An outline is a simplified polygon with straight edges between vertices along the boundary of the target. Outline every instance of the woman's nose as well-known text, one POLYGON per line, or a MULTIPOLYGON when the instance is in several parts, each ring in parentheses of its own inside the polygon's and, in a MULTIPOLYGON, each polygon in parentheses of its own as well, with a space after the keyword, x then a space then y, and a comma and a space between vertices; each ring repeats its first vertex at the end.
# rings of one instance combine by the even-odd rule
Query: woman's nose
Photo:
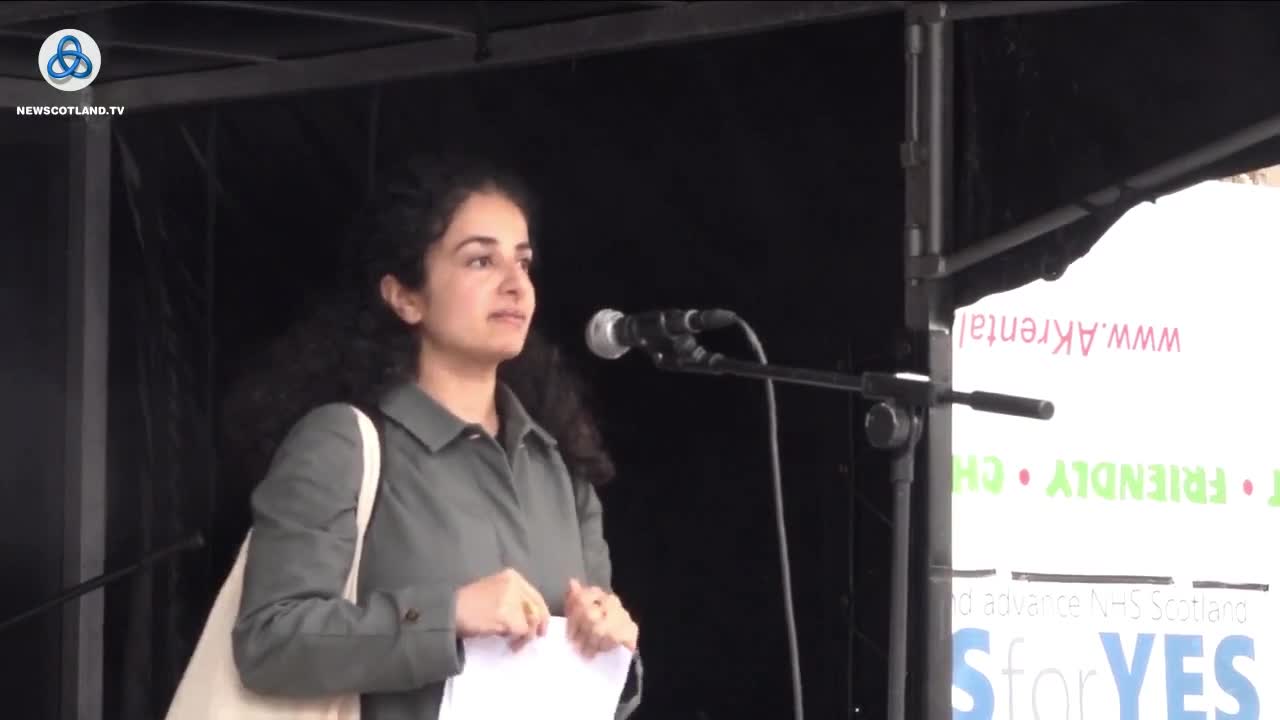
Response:
POLYGON ((527 273, 520 262, 515 262, 506 264, 503 282, 502 290, 508 293, 517 294, 521 294, 529 289, 531 284, 527 273))

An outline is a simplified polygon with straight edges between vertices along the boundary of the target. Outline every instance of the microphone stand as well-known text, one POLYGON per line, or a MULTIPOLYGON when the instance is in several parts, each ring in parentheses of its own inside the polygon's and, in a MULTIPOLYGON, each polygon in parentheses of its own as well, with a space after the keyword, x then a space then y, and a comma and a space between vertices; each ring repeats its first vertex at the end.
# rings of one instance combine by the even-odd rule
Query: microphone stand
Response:
POLYGON ((26 620, 62 606, 99 588, 148 568, 160 561, 184 551, 202 548, 204 544, 203 536, 198 533, 180 542, 153 552, 145 556, 136 563, 121 569, 101 575, 67 589, 55 597, 0 624, 0 634, 26 620))
POLYGON ((986 392, 958 392, 923 377, 873 372, 856 375, 761 364, 728 358, 701 347, 691 335, 683 334, 643 347, 657 368, 677 372, 744 377, 847 391, 878 401, 866 412, 865 429, 871 446, 891 452, 894 493, 891 582, 888 720, 904 720, 906 703, 911 496, 915 473, 915 448, 923 429, 923 413, 929 408, 944 404, 960 404, 981 411, 1048 421, 1055 411, 1050 401, 986 392))

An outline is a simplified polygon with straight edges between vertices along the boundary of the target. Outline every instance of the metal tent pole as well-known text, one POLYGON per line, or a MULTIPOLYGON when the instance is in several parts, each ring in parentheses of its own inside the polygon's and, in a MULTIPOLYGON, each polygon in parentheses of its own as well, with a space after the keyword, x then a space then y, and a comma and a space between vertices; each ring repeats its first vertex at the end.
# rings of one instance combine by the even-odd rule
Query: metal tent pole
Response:
MULTIPOLYGON (((923 435, 914 452, 919 482, 896 480, 911 505, 896 512, 895 523, 910 521, 910 554, 894 564, 895 583, 906 582, 908 602, 891 605, 889 720, 912 718, 951 720, 951 673, 951 411, 948 404, 930 408, 924 416, 923 435)), ((906 97, 905 140, 902 151, 905 185, 904 261, 908 269, 921 256, 944 255, 952 245, 952 122, 953 26, 941 3, 909 7, 906 17, 906 97)), ((913 365, 936 382, 951 384, 951 333, 954 305, 948 280, 920 280, 906 275, 905 322, 911 337, 913 365)))
MULTIPOLYGON (((111 191, 111 124, 108 116, 88 116, 70 121, 67 230, 68 316, 66 439, 63 585, 73 586, 103 573, 105 560, 107 485, 109 238, 111 191)), ((64 613, 62 698, 64 720, 102 720, 104 597, 97 591, 68 604, 64 613)), ((79 93, 81 105, 95 105, 91 88, 79 93)))

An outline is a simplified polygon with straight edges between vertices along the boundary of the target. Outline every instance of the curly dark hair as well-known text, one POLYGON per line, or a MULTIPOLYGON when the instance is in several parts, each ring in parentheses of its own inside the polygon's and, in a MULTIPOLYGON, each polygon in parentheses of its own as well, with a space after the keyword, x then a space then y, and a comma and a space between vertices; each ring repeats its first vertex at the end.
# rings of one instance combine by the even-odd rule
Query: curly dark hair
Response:
MULTIPOLYGON (((445 157, 413 159, 368 205, 355 223, 348 249, 351 253, 334 299, 320 305, 271 346, 256 371, 250 372, 232 391, 226 407, 226 442, 237 474, 255 482, 265 474, 277 446, 293 424, 312 408, 330 402, 346 402, 367 408, 375 407, 382 392, 394 383, 415 378, 419 343, 416 333, 390 310, 379 293, 379 280, 390 273, 408 288, 421 288, 426 278, 425 251, 442 238, 461 205, 475 193, 499 193, 515 203, 533 226, 533 206, 527 189, 517 178, 483 162, 465 158, 445 157)), ((556 438, 561 454, 575 480, 601 485, 611 480, 615 471, 586 403, 582 385, 562 354, 534 329, 520 354, 499 366, 499 375, 538 423, 556 438)))

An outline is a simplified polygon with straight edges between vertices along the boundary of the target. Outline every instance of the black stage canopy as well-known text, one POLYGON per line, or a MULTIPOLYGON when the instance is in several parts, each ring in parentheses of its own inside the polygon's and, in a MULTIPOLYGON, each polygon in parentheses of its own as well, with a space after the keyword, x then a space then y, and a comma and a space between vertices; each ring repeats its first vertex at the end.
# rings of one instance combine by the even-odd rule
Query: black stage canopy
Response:
MULTIPOLYGON (((672 295, 752 310, 783 359, 830 369, 915 369, 948 380, 952 312, 986 295, 1059 275, 1133 205, 1202 180, 1277 163, 1280 98, 1268 80, 1280 65, 1280 6, 1275 3, 1113 2, 17 2, 0 5, 0 106, 122 106, 125 115, 56 119, 0 114, 0 245, 18 261, 0 263, 4 329, 32 351, 13 358, 4 395, 20 399, 5 420, 24 433, 0 459, 19 480, 0 485, 0 505, 21 509, 7 525, 5 586, 26 588, 0 604, 0 618, 210 524, 214 506, 235 503, 216 477, 215 423, 229 336, 249 346, 281 330, 248 299, 215 322, 213 304, 240 302, 227 283, 270 284, 306 293, 296 278, 276 278, 301 251, 294 233, 321 234, 379 165, 434 134, 463 136, 481 124, 538 173, 542 185, 584 195, 625 221, 593 256, 602 276, 621 257, 633 258, 667 294, 583 273, 559 277, 557 334, 573 341, 586 308, 605 299, 668 303, 672 295), (92 87, 72 95, 53 90, 38 76, 35 58, 43 39, 63 27, 89 32, 103 50, 103 70, 92 87), (168 384, 152 388, 148 368, 177 356, 168 384), (653 218, 682 207, 681 237, 653 239, 675 226, 653 218), (583 177, 628 191, 621 203, 583 177), (145 474, 122 447, 150 454, 145 474), (757 259, 739 250, 770 234, 757 259), (829 323, 804 317, 812 306, 826 307, 829 323)), ((820 556, 797 581, 810 717, 883 716, 887 549, 885 462, 863 444, 856 421, 824 422, 794 416, 785 475, 821 478, 820 492, 790 487, 788 512, 800 550, 820 556)), ((34 621, 0 645, 44 648, 7 687, 15 692, 53 683, 27 717, 159 717, 221 569, 217 557, 199 570, 161 571, 127 590, 89 595, 56 621, 34 621)), ((748 642, 721 653, 654 642, 672 677, 659 676, 647 717, 717 717, 790 707, 770 545, 763 543, 765 579, 728 580, 705 563, 686 570, 737 590, 692 585, 688 595, 731 604, 743 592, 771 614, 752 617, 769 650, 757 667, 748 642), (703 692, 677 679, 729 656, 725 685, 703 692), (759 674, 759 694, 729 690, 759 674)), ((950 415, 941 408, 930 414, 916 493, 911 690, 918 718, 950 718, 950 415)), ((699 614, 657 596, 667 568, 648 557, 717 537, 632 524, 623 509, 612 541, 635 571, 629 587, 659 625, 699 614)), ((737 465, 748 478, 752 522, 768 525, 761 456, 737 465)), ((624 482, 612 507, 661 502, 624 482)), ((805 407, 818 418, 852 412, 840 402, 805 407)), ((593 236, 583 222, 560 227, 567 236, 593 236)), ((726 434, 672 419, 686 433, 726 434)), ((703 468, 724 473, 721 458, 706 456, 703 468)), ((742 522, 743 508, 714 522, 742 522)), ((688 644, 736 632, 728 626, 688 644)))

